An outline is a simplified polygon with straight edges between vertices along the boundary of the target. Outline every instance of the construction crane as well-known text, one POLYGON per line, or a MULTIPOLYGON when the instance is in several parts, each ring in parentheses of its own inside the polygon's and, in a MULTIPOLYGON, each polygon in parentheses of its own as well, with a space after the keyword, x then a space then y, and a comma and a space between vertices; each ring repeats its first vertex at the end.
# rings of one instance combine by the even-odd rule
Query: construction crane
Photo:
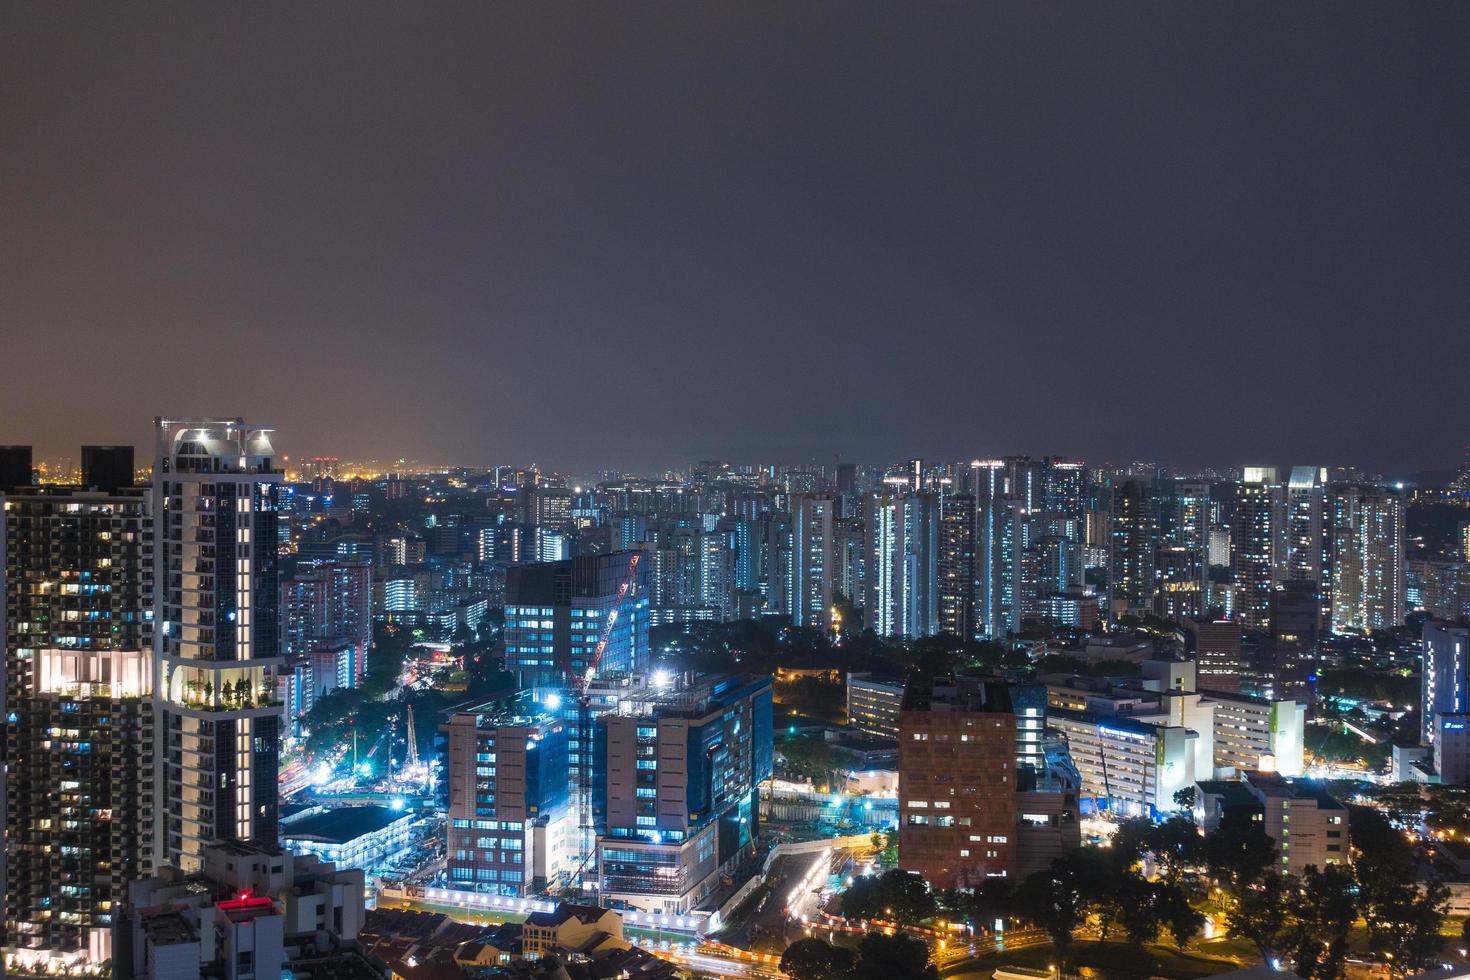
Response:
POLYGON ((563 671, 571 680, 571 685, 578 697, 585 700, 587 689, 595 675, 621 613, 623 604, 631 593, 636 582, 636 572, 642 556, 641 551, 634 550, 630 554, 627 570, 620 584, 615 602, 607 617, 591 659, 585 671, 578 675, 576 667, 571 661, 571 652, 569 647, 566 661, 562 665, 563 671))
POLYGON ((406 711, 407 749, 406 768, 416 767, 419 761, 412 703, 408 703, 406 711))
POLYGON ((591 717, 589 687, 597 672, 625 603, 635 591, 637 571, 642 555, 640 550, 630 552, 627 569, 620 583, 615 601, 608 613, 599 638, 586 669, 579 673, 570 659, 570 648, 563 670, 577 699, 577 726, 579 749, 577 808, 579 812, 579 848, 583 855, 580 863, 568 878, 568 887, 573 887, 580 878, 594 853, 594 831, 591 802, 591 768, 589 756, 591 717))

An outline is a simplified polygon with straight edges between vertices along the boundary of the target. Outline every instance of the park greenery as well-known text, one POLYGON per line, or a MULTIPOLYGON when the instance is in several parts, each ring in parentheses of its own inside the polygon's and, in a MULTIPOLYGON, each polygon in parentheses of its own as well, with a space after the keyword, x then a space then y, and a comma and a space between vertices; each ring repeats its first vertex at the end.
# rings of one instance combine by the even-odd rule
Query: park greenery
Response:
POLYGON ((997 672, 1027 669, 1031 664, 1026 651, 1001 643, 966 640, 947 633, 906 641, 878 637, 872 630, 843 634, 839 641, 820 629, 794 627, 767 620, 742 620, 724 623, 697 623, 657 629, 651 633, 651 642, 659 657, 675 668, 712 672, 734 671, 775 674, 783 668, 793 670, 812 668, 834 671, 838 676, 849 671, 870 671, 893 676, 935 676, 959 670, 997 672))
POLYGON ((896 980, 900 978, 919 980, 939 980, 939 970, 931 963, 928 944, 919 939, 900 933, 891 936, 878 933, 870 933, 864 936, 856 950, 835 946, 816 938, 798 940, 787 948, 780 961, 781 970, 792 980, 896 980))
POLYGON ((1356 860, 1354 866, 1309 867, 1298 877, 1275 869, 1275 845, 1253 820, 1228 821, 1212 833, 1202 835, 1187 811, 1155 823, 1141 819, 1123 821, 1108 848, 1082 849, 1054 862, 1050 869, 1027 878, 1017 890, 1017 907, 1050 936, 1064 961, 1085 927, 1094 928, 1102 941, 1118 933, 1137 947, 1166 935, 1181 950, 1201 931, 1203 908, 1210 907, 1226 920, 1229 936, 1250 942, 1266 962, 1281 962, 1307 980, 1339 980, 1345 975, 1351 931, 1362 921, 1367 950, 1391 976, 1405 976, 1433 964, 1440 949, 1447 894, 1442 883, 1416 881, 1416 857, 1405 837, 1378 809, 1352 807, 1351 822, 1356 860), (1140 873, 1146 862, 1157 871, 1151 880, 1140 873))

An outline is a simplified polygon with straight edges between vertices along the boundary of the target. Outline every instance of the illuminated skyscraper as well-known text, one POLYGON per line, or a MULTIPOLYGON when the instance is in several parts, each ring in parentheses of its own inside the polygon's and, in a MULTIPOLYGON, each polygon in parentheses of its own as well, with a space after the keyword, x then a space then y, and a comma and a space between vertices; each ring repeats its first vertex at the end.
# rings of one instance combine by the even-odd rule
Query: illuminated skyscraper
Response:
POLYGON ((1112 615, 1137 614, 1151 609, 1154 584, 1154 562, 1158 536, 1158 524, 1150 483, 1141 479, 1128 479, 1114 487, 1109 531, 1110 551, 1109 587, 1112 615))
MULTIPOLYGON (((1198 609, 1202 611, 1209 608, 1211 603, 1208 572, 1210 561, 1211 498, 1210 483, 1203 481, 1180 481, 1174 484, 1168 510, 1168 525, 1163 532, 1166 545, 1183 549, 1198 557, 1196 572, 1198 580, 1198 609)), ((1224 551, 1228 557, 1228 543, 1224 551)))
POLYGON ((867 525, 867 600, 864 606, 868 624, 882 637, 908 638, 932 635, 939 631, 938 584, 939 512, 937 495, 929 493, 904 493, 879 495, 870 502, 867 525))
POLYGON ((1283 512, 1283 536, 1280 562, 1279 579, 1289 581, 1310 581, 1317 585, 1321 598, 1323 619, 1331 615, 1331 578, 1332 538, 1325 468, 1293 467, 1285 489, 1283 512))
POLYGON ((1044 509, 1048 495, 1048 461, 1024 456, 1010 456, 1003 460, 1007 492, 1010 497, 1021 502, 1028 513, 1044 509))
POLYGON ((865 536, 863 522, 860 518, 841 518, 834 522, 834 560, 836 567, 834 578, 834 593, 838 593, 855 605, 861 605, 865 594, 865 536))
POLYGON ((201 869, 206 844, 243 839, 274 847, 278 833, 278 758, 283 708, 276 701, 276 674, 283 664, 279 646, 277 552, 277 509, 282 470, 277 466, 268 428, 246 425, 242 419, 161 419, 156 420, 156 453, 153 479, 157 537, 154 550, 156 679, 154 688, 160 744, 158 758, 164 825, 159 847, 161 861, 192 872, 201 869))
POLYGON ((1154 565, 1153 612, 1162 618, 1178 623, 1199 618, 1205 609, 1202 571, 1205 566, 1202 555, 1198 552, 1177 546, 1161 546, 1155 550, 1154 565))
POLYGON ((967 639, 975 638, 978 634, 976 563, 976 513, 974 496, 964 495, 944 497, 941 503, 938 573, 939 630, 967 639))
POLYGON ((1082 463, 1066 461, 1057 457, 1048 457, 1043 479, 1043 497, 1040 508, 1044 512, 1063 515, 1074 529, 1073 543, 1080 546, 1085 521, 1085 511, 1087 491, 1087 471, 1082 463))
POLYGON ((1421 744, 1432 748, 1434 767, 1442 782, 1459 785, 1470 782, 1470 629, 1429 620, 1424 624, 1421 717, 1421 744))
POLYGON ((21 961, 82 956, 97 964, 110 957, 112 914, 125 899, 129 882, 152 873, 154 830, 152 666, 152 506, 147 487, 132 487, 132 447, 83 447, 83 486, 0 486, 4 500, 0 608, 6 642, 5 756, 6 944, 21 961))
POLYGON ((833 536, 834 502, 830 497, 804 493, 791 495, 791 529, 790 568, 787 612, 793 625, 825 630, 830 626, 833 592, 834 563, 833 536))
POLYGON ((1008 498, 1004 460, 976 460, 971 463, 970 487, 975 499, 975 528, 978 629, 983 636, 1001 637, 1020 628, 1014 602, 1013 573, 1017 543, 1015 514, 1008 498))
POLYGON ((1406 612, 1403 507, 1400 494, 1388 488, 1358 484, 1334 486, 1332 502, 1333 567, 1331 628, 1335 631, 1350 630, 1371 631, 1401 626, 1406 612))
POLYGON ((1233 550, 1234 594, 1233 606, 1236 618, 1248 629, 1266 629, 1269 625, 1270 605, 1280 527, 1279 489, 1275 469, 1271 467, 1246 467, 1237 492, 1232 540, 1233 550))
POLYGON ((734 557, 734 585, 736 590, 742 592, 754 592, 759 589, 763 578, 765 530, 766 520, 762 517, 741 517, 735 521, 732 533, 734 557))

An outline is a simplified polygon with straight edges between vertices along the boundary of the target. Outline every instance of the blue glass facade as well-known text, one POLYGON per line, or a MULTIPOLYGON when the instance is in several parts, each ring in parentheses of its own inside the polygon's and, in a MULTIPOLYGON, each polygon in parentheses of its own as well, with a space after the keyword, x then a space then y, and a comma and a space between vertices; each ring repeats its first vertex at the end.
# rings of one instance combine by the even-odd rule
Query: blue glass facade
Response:
POLYGON ((648 570, 640 552, 626 551, 511 568, 507 573, 505 618, 506 666, 516 672, 522 688, 559 690, 570 686, 574 678, 583 678, 594 665, 599 673, 646 670, 649 657, 648 634, 648 570), (596 653, 605 640, 600 659, 596 653))

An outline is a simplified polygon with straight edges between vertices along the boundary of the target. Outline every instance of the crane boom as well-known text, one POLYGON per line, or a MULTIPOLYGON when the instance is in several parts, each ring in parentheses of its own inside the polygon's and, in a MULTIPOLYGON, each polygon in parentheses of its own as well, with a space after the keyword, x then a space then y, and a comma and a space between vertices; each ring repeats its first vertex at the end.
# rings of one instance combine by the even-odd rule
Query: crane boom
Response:
POLYGON ((584 695, 599 666, 621 612, 622 606, 633 588, 636 578, 636 573, 642 554, 640 550, 633 550, 630 555, 627 571, 620 583, 616 600, 608 614, 590 662, 584 674, 580 675, 573 674, 572 681, 578 695, 584 695))

